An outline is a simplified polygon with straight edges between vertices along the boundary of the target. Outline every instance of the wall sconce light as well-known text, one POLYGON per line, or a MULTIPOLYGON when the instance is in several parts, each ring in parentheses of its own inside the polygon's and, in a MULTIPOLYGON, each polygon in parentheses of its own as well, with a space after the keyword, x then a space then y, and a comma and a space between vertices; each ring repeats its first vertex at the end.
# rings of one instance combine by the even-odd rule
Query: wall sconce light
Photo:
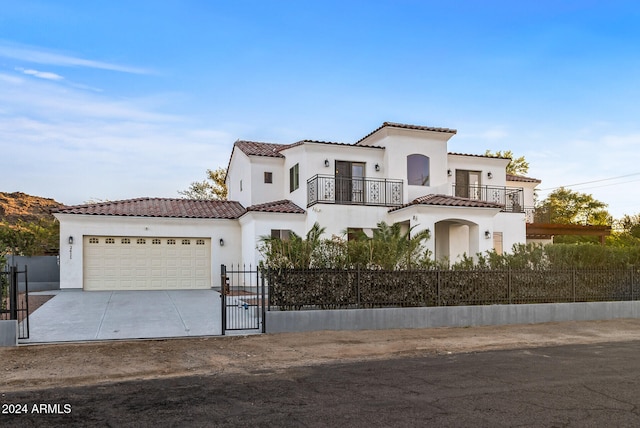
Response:
POLYGON ((380 171, 380 165, 377 163, 376 162, 374 169, 375 167, 375 171, 380 171))
POLYGON ((452 176, 452 171, 453 170, 449 169, 447 171, 447 176, 452 176))
POLYGON ((491 237, 491 232, 488 230, 486 230, 485 233, 485 237, 486 239, 490 239, 491 237))
POLYGON ((491 178, 492 180, 493 176, 492 172, 488 172, 487 175, 490 180, 491 178))
POLYGON ((69 236, 68 241, 69 244, 72 245, 73 245, 73 241, 74 242, 73 236, 69 236))
POLYGON ((223 238, 220 238, 219 243, 220 246, 224 246, 225 243, 223 238))
POLYGON ((328 159, 325 159, 324 161, 324 165, 325 167, 329 167, 330 165, 330 163, 328 159))

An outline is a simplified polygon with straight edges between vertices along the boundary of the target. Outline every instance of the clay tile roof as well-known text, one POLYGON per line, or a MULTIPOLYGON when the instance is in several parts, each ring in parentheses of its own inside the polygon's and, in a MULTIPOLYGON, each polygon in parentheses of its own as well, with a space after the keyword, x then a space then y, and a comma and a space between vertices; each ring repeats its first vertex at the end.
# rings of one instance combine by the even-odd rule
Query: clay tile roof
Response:
POLYGON ((457 130, 453 129, 436 127, 422 126, 389 122, 384 122, 380 127, 371 132, 367 135, 356 142, 355 144, 359 143, 380 130, 386 127, 390 127, 408 129, 430 131, 447 133, 456 134, 457 130))
POLYGON ((286 149, 307 143, 318 144, 338 146, 347 146, 354 147, 372 149, 370 148, 376 149, 380 149, 384 150, 384 147, 376 146, 357 146, 353 144, 347 143, 335 142, 331 142, 315 140, 302 140, 295 143, 289 145, 284 148, 286 149))
POLYGON ((522 182, 526 182, 541 183, 542 181, 538 179, 523 176, 508 174, 506 174, 506 180, 509 181, 522 182))
POLYGON ((460 156, 473 157, 491 158, 500 159, 511 159, 507 157, 492 156, 477 154, 468 154, 452 152, 449 152, 448 155, 460 156))
POLYGON ((203 200, 152 198, 139 198, 135 199, 74 206, 62 206, 53 212, 64 214, 73 214, 119 216, 158 217, 185 218, 226 219, 236 219, 246 212, 244 208, 239 202, 231 201, 203 200))
POLYGON ((301 208, 291 201, 289 200, 280 200, 262 204, 252 205, 247 208, 247 212, 251 211, 262 212, 287 213, 304 214, 305 210, 301 208))
POLYGON ((402 206, 391 209, 389 212, 401 209, 409 206, 418 205, 444 206, 478 208, 504 208, 501 204, 473 199, 437 194, 433 194, 429 195, 425 195, 415 199, 409 203, 402 206))
POLYGON ((287 145, 272 143, 258 142, 238 140, 234 145, 247 155, 252 156, 257 156, 278 157, 283 158, 284 156, 279 152, 289 146, 287 145))

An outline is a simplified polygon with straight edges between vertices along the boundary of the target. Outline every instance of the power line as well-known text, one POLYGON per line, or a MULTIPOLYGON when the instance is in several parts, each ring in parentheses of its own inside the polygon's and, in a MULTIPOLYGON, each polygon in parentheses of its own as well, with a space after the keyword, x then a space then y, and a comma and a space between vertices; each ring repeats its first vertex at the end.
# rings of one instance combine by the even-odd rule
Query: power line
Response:
MULTIPOLYGON (((566 185, 559 186, 551 188, 539 189, 536 190, 540 191, 555 190, 564 187, 571 187, 601 182, 613 180, 623 178, 639 175, 640 175, 640 173, 634 173, 630 174, 614 177, 596 180, 585 182, 566 185)), ((606 187, 604 186, 599 186, 602 187, 606 187)), ((634 180, 632 181, 636 181, 638 180, 634 180)), ((621 184, 623 183, 618 183, 621 184)), ((616 184, 611 184, 614 185, 616 184)))

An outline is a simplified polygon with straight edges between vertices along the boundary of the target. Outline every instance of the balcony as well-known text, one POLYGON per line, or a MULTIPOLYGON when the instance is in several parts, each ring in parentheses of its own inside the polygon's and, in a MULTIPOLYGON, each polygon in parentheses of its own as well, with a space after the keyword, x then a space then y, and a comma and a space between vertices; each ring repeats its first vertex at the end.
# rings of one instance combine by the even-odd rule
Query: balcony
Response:
POLYGON ((307 208, 317 203, 327 203, 347 205, 384 206, 390 207, 401 206, 403 202, 403 184, 402 180, 364 178, 343 178, 325 175, 316 175, 307 180, 307 208))
POLYGON ((457 185, 453 183, 453 195, 457 197, 461 197, 495 203, 502 205, 502 212, 525 213, 524 200, 524 188, 503 187, 481 186, 457 185))

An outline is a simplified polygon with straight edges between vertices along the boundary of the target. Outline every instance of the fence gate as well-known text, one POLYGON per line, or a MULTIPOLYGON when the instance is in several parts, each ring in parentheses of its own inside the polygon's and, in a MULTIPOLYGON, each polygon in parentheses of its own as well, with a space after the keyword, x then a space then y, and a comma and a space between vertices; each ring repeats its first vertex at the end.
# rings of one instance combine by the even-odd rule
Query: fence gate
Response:
POLYGON ((223 264, 221 268, 222 325, 222 335, 227 331, 248 330, 256 330, 265 333, 265 287, 264 276, 260 275, 259 269, 243 266, 230 266, 230 268, 223 264))
POLYGON ((25 266, 23 271, 19 271, 17 266, 10 266, 8 270, 0 271, 0 319, 5 320, 18 320, 18 339, 29 339, 29 323, 27 267, 25 266), (23 278, 24 289, 22 289, 19 279, 22 274, 23 278))

